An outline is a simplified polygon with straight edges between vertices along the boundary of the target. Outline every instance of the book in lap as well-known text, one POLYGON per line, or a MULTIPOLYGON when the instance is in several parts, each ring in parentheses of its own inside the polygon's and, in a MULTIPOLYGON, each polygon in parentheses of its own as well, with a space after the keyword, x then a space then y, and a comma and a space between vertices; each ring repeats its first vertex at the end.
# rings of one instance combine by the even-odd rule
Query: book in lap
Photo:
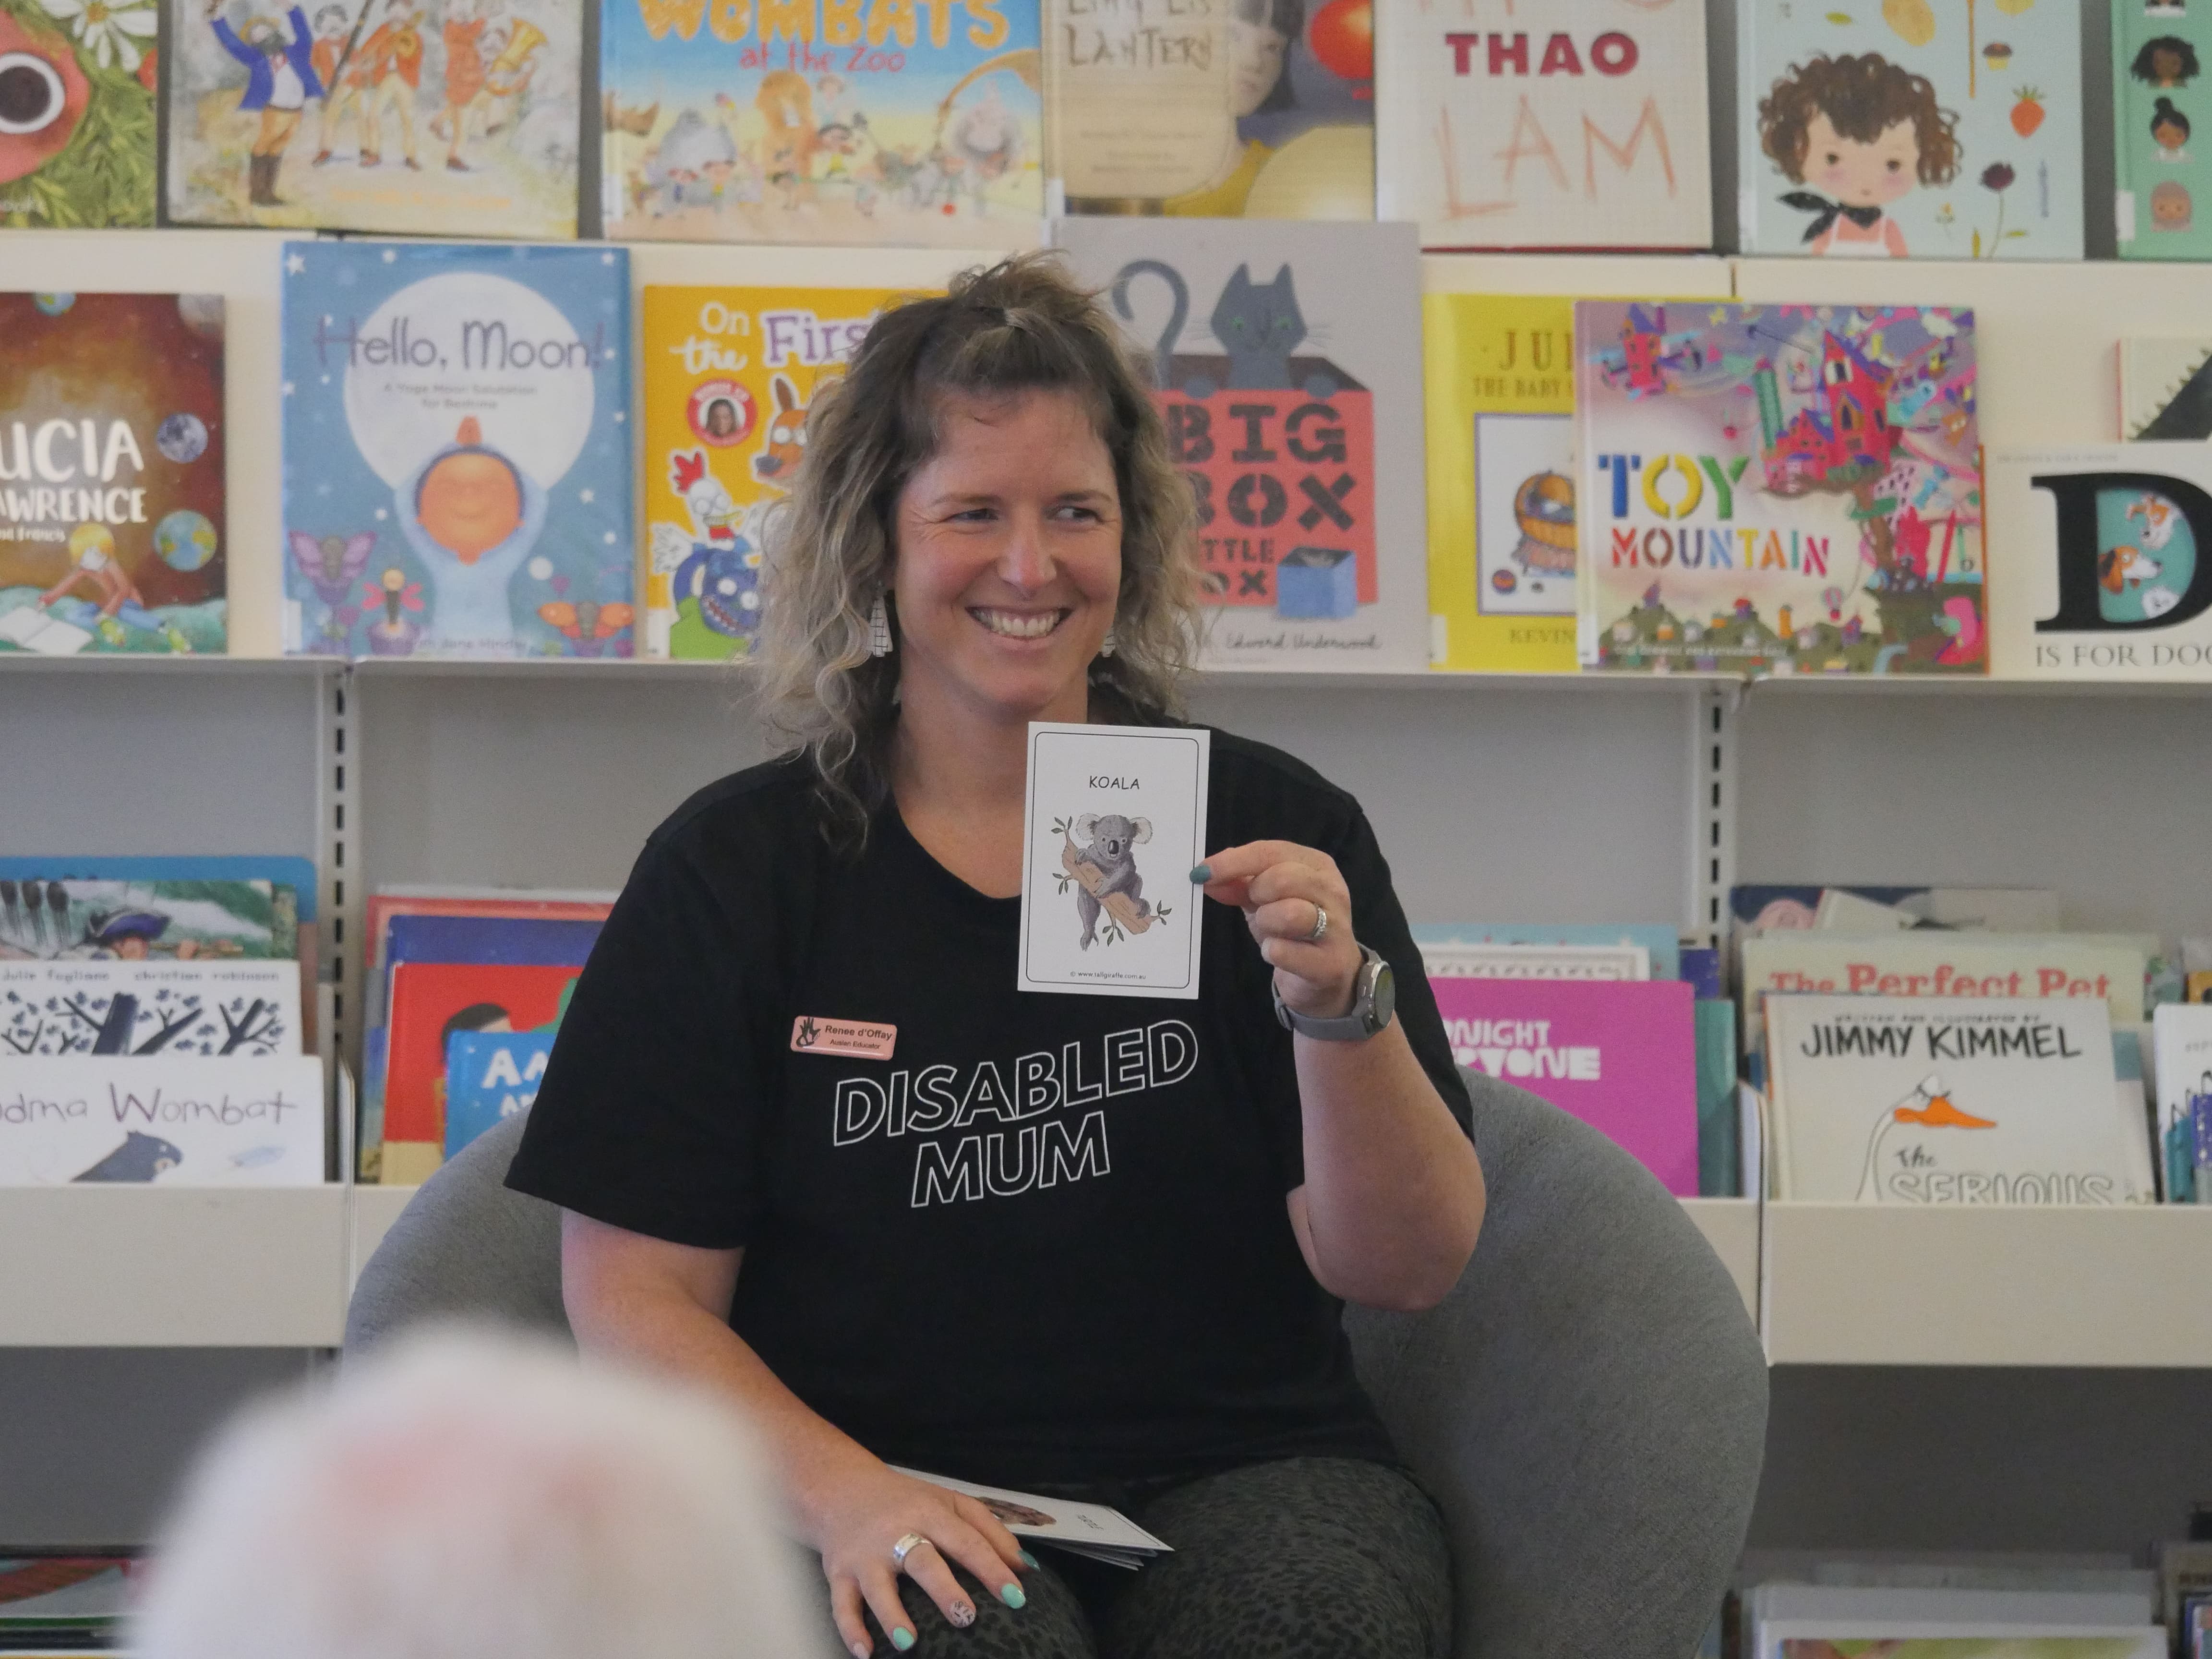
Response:
POLYGON ((1113 1508, 963 1481, 941 1475, 894 1467, 896 1472, 980 1500, 1006 1528, 1018 1537, 1044 1542, 1115 1565, 1134 1570, 1153 1556, 1171 1553, 1173 1548, 1113 1508))

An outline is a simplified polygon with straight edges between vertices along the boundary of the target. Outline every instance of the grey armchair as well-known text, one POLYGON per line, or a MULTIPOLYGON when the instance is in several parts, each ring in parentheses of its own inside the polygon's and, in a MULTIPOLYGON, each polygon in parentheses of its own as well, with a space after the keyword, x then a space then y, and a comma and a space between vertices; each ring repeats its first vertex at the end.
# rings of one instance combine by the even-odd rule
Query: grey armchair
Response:
MULTIPOLYGON (((1525 1091, 1471 1075, 1477 1146, 1489 1186, 1488 1217, 1471 1266, 1443 1304, 1418 1316, 1352 1310, 1346 1318, 1359 1372, 1410 1465, 1440 1504, 1454 1541, 1457 1659, 1686 1658, 1711 1617, 1742 1545, 1759 1475, 1768 1402, 1765 1358, 1730 1278, 1680 1208, 1634 1159, 1599 1133, 1525 1091)), ((471 1316, 568 1336, 559 1285, 557 1210, 501 1184, 521 1128, 518 1119, 489 1133, 426 1182, 366 1266, 349 1311, 347 1352, 358 1352, 426 1318, 471 1316)))

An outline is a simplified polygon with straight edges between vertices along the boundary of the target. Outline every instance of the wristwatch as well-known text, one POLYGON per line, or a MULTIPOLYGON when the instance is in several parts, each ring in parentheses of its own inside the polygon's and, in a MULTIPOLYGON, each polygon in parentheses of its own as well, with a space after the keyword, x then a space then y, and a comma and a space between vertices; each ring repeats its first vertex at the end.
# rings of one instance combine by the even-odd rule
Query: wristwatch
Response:
POLYGON ((1355 978, 1355 997, 1350 1012, 1337 1018, 1318 1018, 1296 1012, 1284 1003, 1278 991, 1274 992, 1274 1010, 1279 1024, 1295 1034, 1322 1041, 1363 1042, 1381 1032, 1392 1021, 1395 1007, 1395 976, 1389 963, 1375 949, 1361 945, 1363 963, 1355 978))

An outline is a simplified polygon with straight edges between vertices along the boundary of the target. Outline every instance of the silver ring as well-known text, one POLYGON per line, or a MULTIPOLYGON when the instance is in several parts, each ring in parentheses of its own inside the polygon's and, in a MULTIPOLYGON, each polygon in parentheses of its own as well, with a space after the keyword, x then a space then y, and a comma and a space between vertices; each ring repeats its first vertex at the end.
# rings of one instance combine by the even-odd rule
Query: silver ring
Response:
POLYGON ((908 1555, 915 1548, 930 1541, 923 1535, 915 1532, 909 1532, 896 1541, 891 1548, 890 1553, 896 1567, 902 1571, 908 1555))
POLYGON ((1326 908, 1316 903, 1316 919, 1311 932, 1305 937, 1305 942, 1316 945, 1325 938, 1329 924, 1329 919, 1326 908))

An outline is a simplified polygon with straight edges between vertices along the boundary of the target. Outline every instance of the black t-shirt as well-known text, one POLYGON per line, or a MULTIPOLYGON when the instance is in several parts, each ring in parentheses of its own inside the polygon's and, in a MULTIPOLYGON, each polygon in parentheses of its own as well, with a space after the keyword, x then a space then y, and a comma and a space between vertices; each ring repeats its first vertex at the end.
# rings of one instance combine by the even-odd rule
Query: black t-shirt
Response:
MULTIPOLYGON (((1337 1302, 1315 1282, 1296 1244, 1284 1198, 1305 1178, 1291 1039, 1273 1016, 1268 970, 1237 911, 1203 899, 1201 994, 1195 1001, 1017 992, 1018 899, 986 897, 935 862, 887 805, 856 859, 825 844, 805 763, 789 758, 738 773, 699 793, 651 836, 575 989, 507 1184, 621 1228, 704 1249, 745 1248, 730 1322, 802 1401, 886 1460, 1000 1485, 1139 1479, 1301 1454, 1391 1457, 1388 1439, 1354 1377, 1337 1302), (793 1051, 800 1018, 896 1027, 887 1060, 793 1051)), ((1464 1127, 1468 1103, 1376 842, 1355 799, 1280 751, 1216 732, 1207 817, 1213 847, 1281 838, 1328 851, 1348 883, 1358 936, 1392 961, 1402 1024, 1424 1067, 1464 1127)))

